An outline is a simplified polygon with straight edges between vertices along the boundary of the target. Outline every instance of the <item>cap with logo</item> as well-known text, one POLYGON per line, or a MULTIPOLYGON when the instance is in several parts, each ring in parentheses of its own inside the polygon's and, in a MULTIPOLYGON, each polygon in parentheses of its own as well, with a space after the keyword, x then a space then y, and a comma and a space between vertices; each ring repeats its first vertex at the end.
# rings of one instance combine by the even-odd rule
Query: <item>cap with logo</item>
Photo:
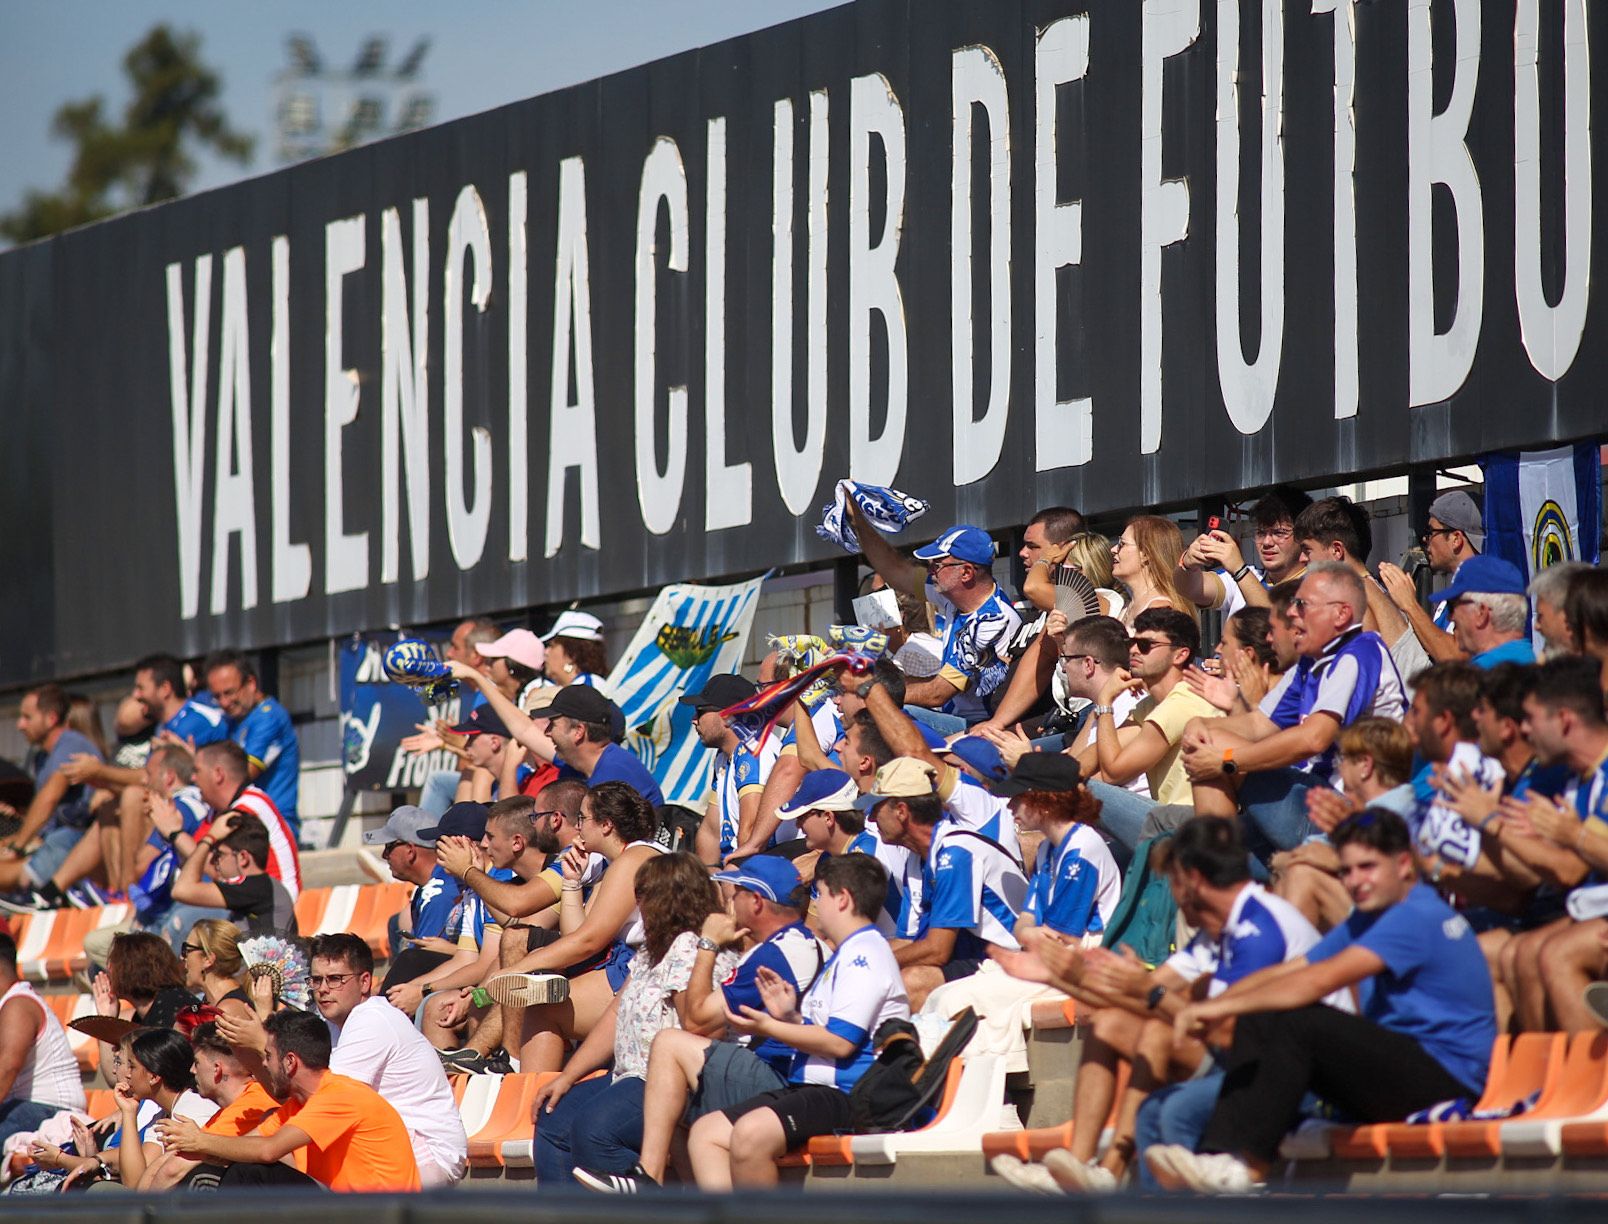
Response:
POLYGON ((529 629, 517 628, 490 643, 477 647, 478 654, 488 659, 501 657, 538 672, 542 669, 545 656, 545 648, 541 639, 529 629))
POLYGON ((784 905, 794 905, 795 895, 801 885, 801 878, 794 864, 778 855, 757 854, 748 858, 738 867, 715 873, 713 879, 747 890, 771 902, 784 905))
POLYGON ((930 561, 946 557, 980 566, 991 566, 995 558, 995 548, 991 537, 980 528, 967 524, 960 524, 951 528, 932 543, 914 551, 914 557, 919 560, 930 561))
POLYGON ((502 718, 488 702, 476 707, 458 724, 450 728, 455 733, 470 736, 481 734, 490 734, 510 739, 510 734, 502 718))
POLYGON ((754 696, 757 691, 757 685, 741 676, 734 674, 718 674, 709 677, 700 691, 686 694, 679 698, 679 703, 690 706, 699 714, 712 710, 722 710, 754 696))
POLYGON ((1464 490, 1458 489, 1442 493, 1432 501, 1428 513, 1429 517, 1438 521, 1446 528, 1462 532, 1475 549, 1483 551, 1486 537, 1481 511, 1471 495, 1464 490))
POLYGON ((899 757, 880 767, 875 776, 871 792, 860 797, 856 802, 857 809, 868 813, 886 799, 918 797, 935 793, 936 771, 931 763, 908 757, 899 757))
POLYGON ((404 805, 395 809, 380 828, 363 833, 363 841, 370 845, 386 845, 397 842, 426 847, 433 845, 432 839, 422 836, 421 831, 436 824, 437 817, 415 805, 404 805))
POLYGON ((1469 594, 1523 594, 1527 591, 1524 577, 1515 565, 1502 558, 1489 555, 1474 555, 1463 561, 1458 568, 1452 582, 1435 596, 1439 600, 1454 601, 1469 594))
POLYGON ((545 708, 543 715, 548 718, 568 717, 582 722, 612 724, 618 707, 594 688, 581 684, 570 684, 559 690, 545 708))
POLYGON ((419 830, 419 834, 422 839, 432 843, 444 836, 466 837, 477 842, 484 836, 489 813, 488 806, 479 802, 465 802, 453 803, 442 817, 439 824, 419 830))
POLYGON ((835 811, 854 811, 859 795, 858 788, 847 773, 834 769, 822 769, 805 774, 792 798, 777 808, 777 815, 782 819, 792 819, 812 810, 835 811))
POLYGON ((548 633, 541 635, 542 642, 550 642, 556 637, 566 637, 575 639, 602 642, 604 638, 602 621, 590 614, 573 610, 568 610, 561 613, 548 633))
POLYGON ((1076 759, 1059 753, 1032 752, 1024 754, 1006 779, 991 785, 991 792, 1002 797, 1010 797, 1030 791, 1062 792, 1075 790, 1082 784, 1081 771, 1076 759))

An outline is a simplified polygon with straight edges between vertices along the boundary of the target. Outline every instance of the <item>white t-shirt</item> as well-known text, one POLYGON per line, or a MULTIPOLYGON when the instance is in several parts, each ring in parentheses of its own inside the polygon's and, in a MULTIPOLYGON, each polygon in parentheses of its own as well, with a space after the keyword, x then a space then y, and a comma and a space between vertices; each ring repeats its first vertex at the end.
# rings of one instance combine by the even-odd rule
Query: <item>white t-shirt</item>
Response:
POLYGON ((856 1054, 841 1062, 816 1055, 796 1054, 790 1078, 792 1083, 834 1086, 847 1093, 875 1060, 871 1039, 887 1019, 909 1019, 910 1011, 900 969, 887 940, 869 924, 845 938, 801 1001, 800 1012, 806 1023, 823 1027, 831 1033, 857 1044, 856 1054))
POLYGON ((329 1070, 369 1085, 397 1110, 408 1129, 418 1163, 430 1162, 454 1178, 466 1169, 467 1135, 437 1051, 405 1014, 379 995, 355 1006, 337 1033, 331 1025, 335 1040, 329 1070))
MULTIPOLYGON (((1481 833, 1466 822, 1437 792, 1434 798, 1417 813, 1414 825, 1415 848, 1421 856, 1437 856, 1446 861, 1465 868, 1473 867, 1478 861, 1482 846, 1481 833)), ((1445 767, 1445 773, 1465 775, 1487 789, 1500 788, 1505 779, 1505 770, 1499 761, 1483 754, 1476 742, 1458 741, 1445 767)))

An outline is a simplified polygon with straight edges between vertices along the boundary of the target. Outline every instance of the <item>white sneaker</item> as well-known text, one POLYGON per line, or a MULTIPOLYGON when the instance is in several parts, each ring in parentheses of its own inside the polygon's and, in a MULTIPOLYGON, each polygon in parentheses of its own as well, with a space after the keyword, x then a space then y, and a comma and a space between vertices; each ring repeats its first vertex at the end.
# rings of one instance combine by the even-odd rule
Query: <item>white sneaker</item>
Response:
POLYGON ((569 980, 561 974, 544 973, 540 974, 508 973, 491 978, 485 985, 486 992, 497 1003, 506 1006, 530 1007, 563 1002, 569 997, 569 980))
POLYGON ((1062 1192, 1055 1179, 1043 1165, 1024 1162, 1014 1155, 1002 1154, 991 1158, 991 1169, 1006 1182, 1018 1188, 1045 1195, 1058 1195, 1062 1192))
POLYGON ((1090 1162, 1086 1163, 1076 1158, 1066 1149, 1056 1149, 1047 1153, 1044 1158, 1044 1165, 1060 1188, 1067 1193, 1114 1193, 1118 1188, 1118 1179, 1111 1171, 1098 1163, 1090 1162))
POLYGON ((1158 1183, 1168 1190, 1190 1190, 1204 1194, 1244 1194, 1263 1188, 1266 1184, 1257 1181, 1248 1167, 1236 1157, 1226 1154, 1198 1154, 1180 1145, 1156 1145, 1146 1149, 1145 1158, 1158 1183))

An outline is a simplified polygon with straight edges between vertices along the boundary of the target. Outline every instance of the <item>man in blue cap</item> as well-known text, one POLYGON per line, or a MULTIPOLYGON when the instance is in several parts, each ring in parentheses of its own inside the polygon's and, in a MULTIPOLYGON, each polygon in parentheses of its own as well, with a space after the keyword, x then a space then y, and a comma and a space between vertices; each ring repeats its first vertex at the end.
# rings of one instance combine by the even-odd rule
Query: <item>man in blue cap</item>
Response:
POLYGON ((914 551, 915 565, 905 558, 866 521, 850 501, 849 510, 865 558, 889 586, 912 597, 926 600, 935 608, 935 626, 943 642, 942 665, 937 676, 907 684, 905 704, 951 715, 945 720, 925 714, 921 716, 942 731, 957 731, 988 716, 984 698, 1005 680, 1006 663, 996 652, 1015 634, 1021 619, 995 582, 991 571, 995 556, 994 542, 984 530, 967 524, 953 526, 932 543, 914 551))
POLYGON ((1536 661, 1527 632, 1530 608, 1523 575, 1511 562, 1495 556, 1474 555, 1461 564, 1452 583, 1442 593, 1450 613, 1452 630, 1457 644, 1475 666, 1486 669, 1508 662, 1529 665, 1536 661))
POLYGON ((462 773, 455 797, 457 803, 471 802, 482 804, 513 794, 531 771, 522 762, 523 752, 514 744, 507 725, 494 707, 488 703, 477 707, 450 730, 464 737, 467 767, 462 773))
POLYGON ((813 874, 825 860, 837 855, 862 852, 878 859, 890 875, 886 905, 875 922, 887 937, 915 938, 920 898, 920 863, 908 850, 883 843, 859 809, 860 785, 841 770, 823 769, 806 774, 793 798, 778 811, 786 819, 793 820, 810 853, 795 861, 813 874))

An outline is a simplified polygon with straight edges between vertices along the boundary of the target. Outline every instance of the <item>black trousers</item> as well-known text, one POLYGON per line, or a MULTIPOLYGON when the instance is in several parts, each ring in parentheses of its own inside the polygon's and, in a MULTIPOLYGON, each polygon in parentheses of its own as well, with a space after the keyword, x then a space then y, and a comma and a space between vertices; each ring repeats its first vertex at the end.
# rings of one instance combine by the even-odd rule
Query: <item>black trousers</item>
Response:
POLYGON ((250 1163, 231 1164, 221 1176, 218 1183, 221 1188, 252 1186, 284 1186, 323 1190, 323 1186, 308 1175, 283 1163, 277 1162, 268 1164, 250 1163))
POLYGON ((1199 1148, 1205 1152, 1224 1152, 1264 1160, 1275 1159, 1281 1138, 1298 1123, 1302 1098, 1310 1091, 1360 1123, 1399 1121, 1411 1113, 1442 1101, 1471 1095, 1471 1089, 1457 1080, 1413 1038, 1383 1028, 1372 1022, 1319 1004, 1295 1010, 1239 1016, 1218 1101, 1199 1148))

